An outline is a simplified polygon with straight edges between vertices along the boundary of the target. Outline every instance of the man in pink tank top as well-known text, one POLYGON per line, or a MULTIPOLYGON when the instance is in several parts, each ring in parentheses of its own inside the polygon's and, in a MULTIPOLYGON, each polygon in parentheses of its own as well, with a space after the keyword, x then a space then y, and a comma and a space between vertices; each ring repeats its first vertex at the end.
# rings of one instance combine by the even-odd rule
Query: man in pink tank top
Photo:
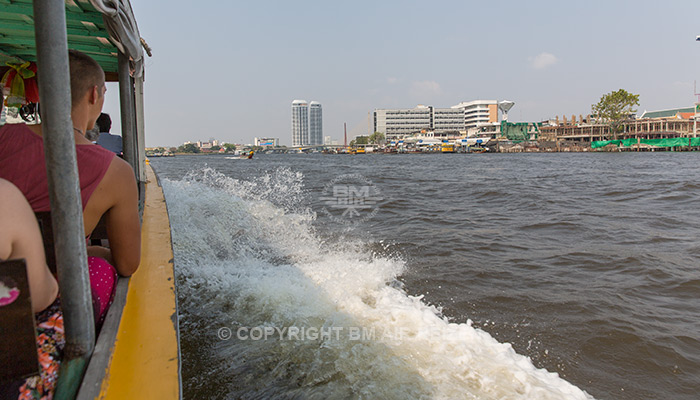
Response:
MULTIPOLYGON (((73 124, 83 208, 83 218, 86 235, 91 233, 104 214, 110 248, 92 246, 88 247, 88 255, 103 258, 113 265, 121 276, 129 276, 137 270, 140 259, 140 222, 138 210, 138 191, 133 170, 128 163, 107 150, 91 143, 84 135, 87 130, 92 129, 102 109, 106 89, 104 72, 97 62, 85 54, 75 51, 69 51, 71 89, 71 116, 73 124)), ((7 124, 0 129, 0 177, 9 180, 21 190, 36 212, 49 210, 48 191, 44 157, 41 125, 7 124)))

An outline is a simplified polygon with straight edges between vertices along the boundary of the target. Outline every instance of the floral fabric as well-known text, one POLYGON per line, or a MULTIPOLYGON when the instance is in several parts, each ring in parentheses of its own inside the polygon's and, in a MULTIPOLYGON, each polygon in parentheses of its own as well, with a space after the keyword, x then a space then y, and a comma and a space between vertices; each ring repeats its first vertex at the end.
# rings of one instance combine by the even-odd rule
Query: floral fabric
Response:
POLYGON ((19 389, 19 394, 18 399, 23 400, 35 399, 48 400, 52 399, 55 390, 58 377, 60 362, 62 358, 65 341, 63 322, 63 316, 60 306, 60 300, 57 298, 52 305, 43 311, 36 314, 37 330, 37 346, 40 368, 40 375, 26 379, 19 389))

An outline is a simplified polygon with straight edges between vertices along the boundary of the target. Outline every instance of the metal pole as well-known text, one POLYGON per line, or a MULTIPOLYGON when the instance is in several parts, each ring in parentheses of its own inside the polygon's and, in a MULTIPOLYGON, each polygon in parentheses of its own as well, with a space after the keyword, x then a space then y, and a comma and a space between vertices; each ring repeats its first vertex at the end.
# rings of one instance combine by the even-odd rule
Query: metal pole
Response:
POLYGON ((122 135, 124 158, 133 168, 137 180, 139 180, 138 155, 136 149, 137 139, 135 119, 134 90, 133 82, 130 73, 128 58, 122 53, 118 53, 118 60, 119 84, 122 135))
POLYGON ((41 0, 33 2, 34 11, 40 98, 42 106, 43 135, 58 275, 64 320, 66 343, 56 393, 57 399, 72 399, 77 391, 85 369, 94 349, 95 337, 93 312, 86 249, 74 135, 71 114, 70 78, 68 60, 65 9, 65 0, 41 0))
POLYGON ((143 75, 139 77, 135 78, 135 97, 136 115, 137 137, 137 157, 139 169, 139 173, 137 173, 138 181, 142 182, 146 182, 145 163, 145 140, 144 99, 143 95, 144 91, 144 80, 143 75))

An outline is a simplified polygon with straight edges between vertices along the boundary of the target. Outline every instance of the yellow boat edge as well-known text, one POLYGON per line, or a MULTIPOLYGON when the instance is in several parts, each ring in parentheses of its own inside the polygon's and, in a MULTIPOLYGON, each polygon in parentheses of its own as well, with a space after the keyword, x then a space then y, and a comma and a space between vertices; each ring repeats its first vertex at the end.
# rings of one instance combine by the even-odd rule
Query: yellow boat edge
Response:
POLYGON ((130 279, 128 292, 110 362, 100 389, 99 399, 179 399, 181 394, 179 339, 176 290, 175 285, 174 268, 169 219, 162 189, 158 184, 152 166, 146 165, 146 199, 143 213, 141 262, 138 270, 130 279))

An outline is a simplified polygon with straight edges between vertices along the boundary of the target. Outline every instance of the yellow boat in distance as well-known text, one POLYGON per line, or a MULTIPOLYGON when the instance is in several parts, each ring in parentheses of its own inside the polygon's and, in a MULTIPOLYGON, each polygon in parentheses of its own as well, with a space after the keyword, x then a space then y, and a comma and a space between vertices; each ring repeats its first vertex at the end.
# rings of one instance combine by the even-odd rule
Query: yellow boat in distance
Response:
POLYGON ((455 145, 452 143, 442 143, 441 148, 441 152, 444 153, 454 153, 455 151, 455 145))
POLYGON ((349 149, 349 153, 352 154, 366 154, 366 149, 364 144, 353 144, 349 149))
POLYGON ((60 197, 51 192, 53 230, 56 258, 66 334, 66 346, 54 399, 177 399, 182 396, 178 316, 169 221, 162 190, 152 169, 145 160, 144 85, 144 51, 150 55, 150 48, 140 36, 129 0, 110 2, 102 0, 11 0, 0 2, 0 77, 7 71, 8 62, 20 65, 29 62, 37 62, 44 141, 50 185, 67 191, 78 186, 77 172, 66 178, 52 172, 78 171, 75 162, 75 144, 70 118, 70 104, 63 104, 69 82, 67 49, 79 50, 95 59, 103 68, 107 81, 119 83, 124 159, 133 167, 139 187, 139 205, 142 212, 142 249, 139 269, 129 278, 119 277, 114 299, 98 337, 91 318, 81 315, 81 310, 91 309, 85 240, 73 227, 78 226, 73 216, 78 215, 82 226, 79 192, 60 197))

